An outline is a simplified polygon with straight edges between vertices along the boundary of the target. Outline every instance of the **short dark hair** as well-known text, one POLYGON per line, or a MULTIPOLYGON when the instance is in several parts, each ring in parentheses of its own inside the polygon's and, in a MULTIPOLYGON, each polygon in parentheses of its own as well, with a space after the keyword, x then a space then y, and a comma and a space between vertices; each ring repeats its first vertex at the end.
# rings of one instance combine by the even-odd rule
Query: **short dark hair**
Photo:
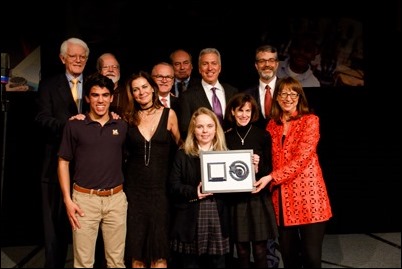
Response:
POLYGON ((84 82, 84 95, 88 97, 90 93, 91 88, 94 86, 98 86, 102 88, 106 88, 109 90, 110 94, 113 94, 114 90, 114 82, 109 78, 97 72, 96 72, 87 77, 84 82))
POLYGON ((256 50, 256 54, 260 53, 261 52, 265 52, 278 53, 278 52, 277 48, 271 45, 266 44, 259 46, 256 50))
POLYGON ((226 119, 232 124, 236 122, 235 117, 232 115, 231 110, 235 110, 238 107, 242 107, 248 102, 251 104, 251 108, 252 112, 250 122, 255 122, 258 120, 259 116, 259 107, 256 100, 255 99, 252 95, 247 93, 241 92, 242 93, 238 93, 231 98, 228 103, 226 108, 225 115, 226 119))

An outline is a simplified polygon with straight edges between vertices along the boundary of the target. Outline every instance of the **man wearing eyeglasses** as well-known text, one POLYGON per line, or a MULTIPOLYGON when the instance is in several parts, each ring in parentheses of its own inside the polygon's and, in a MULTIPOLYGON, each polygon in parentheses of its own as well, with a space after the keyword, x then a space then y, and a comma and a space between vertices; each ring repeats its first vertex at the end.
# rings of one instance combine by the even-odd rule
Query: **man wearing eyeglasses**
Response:
POLYGON ((124 85, 120 81, 121 76, 120 69, 120 65, 115 56, 111 53, 105 53, 99 56, 97 60, 96 67, 99 73, 108 77, 113 81, 115 85, 114 90, 113 97, 114 95, 113 101, 110 108, 110 111, 114 112, 120 115, 122 115, 124 108, 127 104, 128 100, 124 85))
POLYGON ((172 90, 174 83, 174 73, 173 66, 166 62, 161 62, 153 66, 151 74, 153 79, 156 83, 158 85, 159 91, 158 90, 159 99, 164 106, 167 107, 172 108, 176 113, 178 115, 179 98, 172 94, 172 90))
MULTIPOLYGON (((270 117, 268 111, 266 111, 265 106, 267 94, 273 95, 277 80, 277 72, 279 64, 278 57, 278 51, 274 46, 268 45, 262 45, 256 49, 255 58, 255 67, 259 76, 259 84, 254 86, 246 90, 246 92, 252 95, 257 101, 259 108, 259 117, 255 125, 265 130, 270 117)), ((278 247, 276 240, 268 239, 267 242, 267 262, 269 268, 278 268, 279 264, 279 256, 276 252, 278 247)))
POLYGON ((276 48, 270 45, 262 45, 256 49, 255 56, 255 67, 259 76, 259 81, 258 85, 253 86, 247 89, 246 92, 252 95, 257 101, 259 108, 260 113, 259 118, 255 125, 265 130, 269 117, 265 110, 265 100, 267 92, 265 91, 270 90, 269 94, 273 95, 277 79, 277 72, 279 64, 278 57, 278 53, 276 48))
POLYGON ((61 44, 59 57, 62 63, 65 67, 65 71, 53 77, 42 79, 39 84, 37 101, 38 111, 35 120, 43 130, 43 136, 45 140, 44 157, 44 163, 41 178, 42 204, 42 210, 44 229, 45 261, 44 268, 64 268, 67 255, 68 245, 71 241, 71 228, 68 221, 64 203, 62 197, 57 172, 58 158, 57 154, 61 139, 63 128, 70 117, 79 113, 85 113, 88 109, 88 105, 81 101, 82 99, 83 72, 87 62, 89 54, 89 49, 86 43, 80 39, 76 38, 71 38, 66 40, 61 44), (72 87, 75 92, 75 99, 73 95, 72 87))

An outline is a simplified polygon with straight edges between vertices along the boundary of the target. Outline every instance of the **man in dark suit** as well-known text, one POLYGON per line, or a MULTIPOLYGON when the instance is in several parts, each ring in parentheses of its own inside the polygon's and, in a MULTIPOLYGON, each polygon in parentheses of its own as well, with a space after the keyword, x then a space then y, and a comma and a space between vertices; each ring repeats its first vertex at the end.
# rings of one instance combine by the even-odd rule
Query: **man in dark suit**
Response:
POLYGON ((170 54, 170 60, 174 70, 174 74, 175 80, 172 90, 172 92, 175 96, 179 97, 181 93, 192 87, 200 82, 200 78, 195 76, 192 72, 193 70, 192 57, 190 53, 182 49, 177 49, 170 54))
POLYGON ((179 126, 183 140, 186 138, 189 123, 193 112, 200 107, 206 107, 214 111, 218 116, 218 118, 221 117, 223 128, 225 131, 226 125, 223 121, 224 115, 218 115, 218 111, 214 110, 213 100, 215 93, 220 103, 220 110, 223 114, 226 107, 226 103, 238 92, 237 88, 227 83, 220 83, 218 79, 221 69, 221 56, 219 51, 214 48, 206 48, 200 51, 198 62, 199 72, 202 78, 200 82, 181 94, 179 98, 180 113, 179 122, 179 126))
MULTIPOLYGON (((269 113, 265 111, 265 100, 267 92, 265 91, 269 90, 272 98, 277 80, 277 75, 276 75, 279 65, 278 53, 276 48, 270 45, 263 45, 256 48, 255 59, 255 67, 259 76, 259 83, 245 91, 253 96, 257 101, 259 108, 259 118, 255 125, 265 130, 268 122, 270 118, 269 113)), ((267 242, 267 262, 269 268, 278 268, 279 264, 279 257, 277 253, 278 245, 276 241, 269 239, 267 242)))
POLYGON ((64 268, 67 255, 68 245, 71 239, 71 228, 68 221, 64 203, 62 197, 57 172, 58 162, 58 158, 57 154, 62 134, 65 124, 71 116, 84 112, 88 109, 87 104, 84 104, 82 96, 83 72, 87 62, 89 54, 89 49, 86 43, 80 39, 76 38, 71 38, 66 40, 61 44, 59 57, 65 68, 65 72, 50 78, 41 80, 38 89, 38 101, 37 99, 38 111, 35 120, 42 128, 45 141, 44 160, 41 177, 42 204, 44 231, 45 257, 45 268, 64 268), (72 89, 73 85, 73 79, 78 79, 77 91, 75 97, 73 97, 72 89))
POLYGON ((253 96, 257 101, 259 108, 259 120, 254 124, 263 129, 265 129, 269 119, 269 114, 267 116, 264 108, 266 92, 267 91, 266 86, 268 86, 272 97, 274 91, 277 79, 276 73, 278 69, 279 63, 278 57, 278 53, 276 48, 270 45, 262 45, 256 49, 255 58, 255 67, 258 73, 259 77, 259 81, 258 85, 256 85, 245 90, 245 91, 253 96))

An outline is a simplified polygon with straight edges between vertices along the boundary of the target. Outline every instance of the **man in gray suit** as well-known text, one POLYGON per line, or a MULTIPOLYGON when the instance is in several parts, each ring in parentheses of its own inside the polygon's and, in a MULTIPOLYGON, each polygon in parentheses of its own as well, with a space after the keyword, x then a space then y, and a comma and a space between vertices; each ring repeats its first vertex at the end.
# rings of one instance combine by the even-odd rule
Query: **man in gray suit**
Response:
MULTIPOLYGON (((220 113, 214 110, 213 99, 217 97, 219 99, 220 107, 220 112, 222 112, 221 118, 223 120, 226 103, 238 92, 237 88, 227 83, 219 82, 218 78, 222 68, 220 52, 214 48, 205 48, 199 52, 198 66, 199 72, 202 78, 201 81, 190 88, 179 96, 180 115, 179 124, 180 129, 183 139, 186 138, 188 126, 194 111, 200 107, 206 107, 212 110, 216 113, 220 113)), ((226 123, 222 121, 222 126, 225 131, 226 128, 226 123)))

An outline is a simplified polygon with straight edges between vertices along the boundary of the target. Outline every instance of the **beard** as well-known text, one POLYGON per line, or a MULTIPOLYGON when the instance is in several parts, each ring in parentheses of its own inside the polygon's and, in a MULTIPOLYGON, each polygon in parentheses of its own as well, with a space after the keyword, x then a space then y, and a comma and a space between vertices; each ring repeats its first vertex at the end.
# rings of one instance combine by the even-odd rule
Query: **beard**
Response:
POLYGON ((114 84, 115 83, 118 82, 120 78, 120 76, 116 76, 113 74, 107 74, 106 76, 112 80, 114 84))
POLYGON ((261 76, 264 80, 268 80, 272 78, 272 76, 273 78, 275 74, 273 70, 269 69, 271 72, 267 73, 268 72, 261 72, 261 76))

